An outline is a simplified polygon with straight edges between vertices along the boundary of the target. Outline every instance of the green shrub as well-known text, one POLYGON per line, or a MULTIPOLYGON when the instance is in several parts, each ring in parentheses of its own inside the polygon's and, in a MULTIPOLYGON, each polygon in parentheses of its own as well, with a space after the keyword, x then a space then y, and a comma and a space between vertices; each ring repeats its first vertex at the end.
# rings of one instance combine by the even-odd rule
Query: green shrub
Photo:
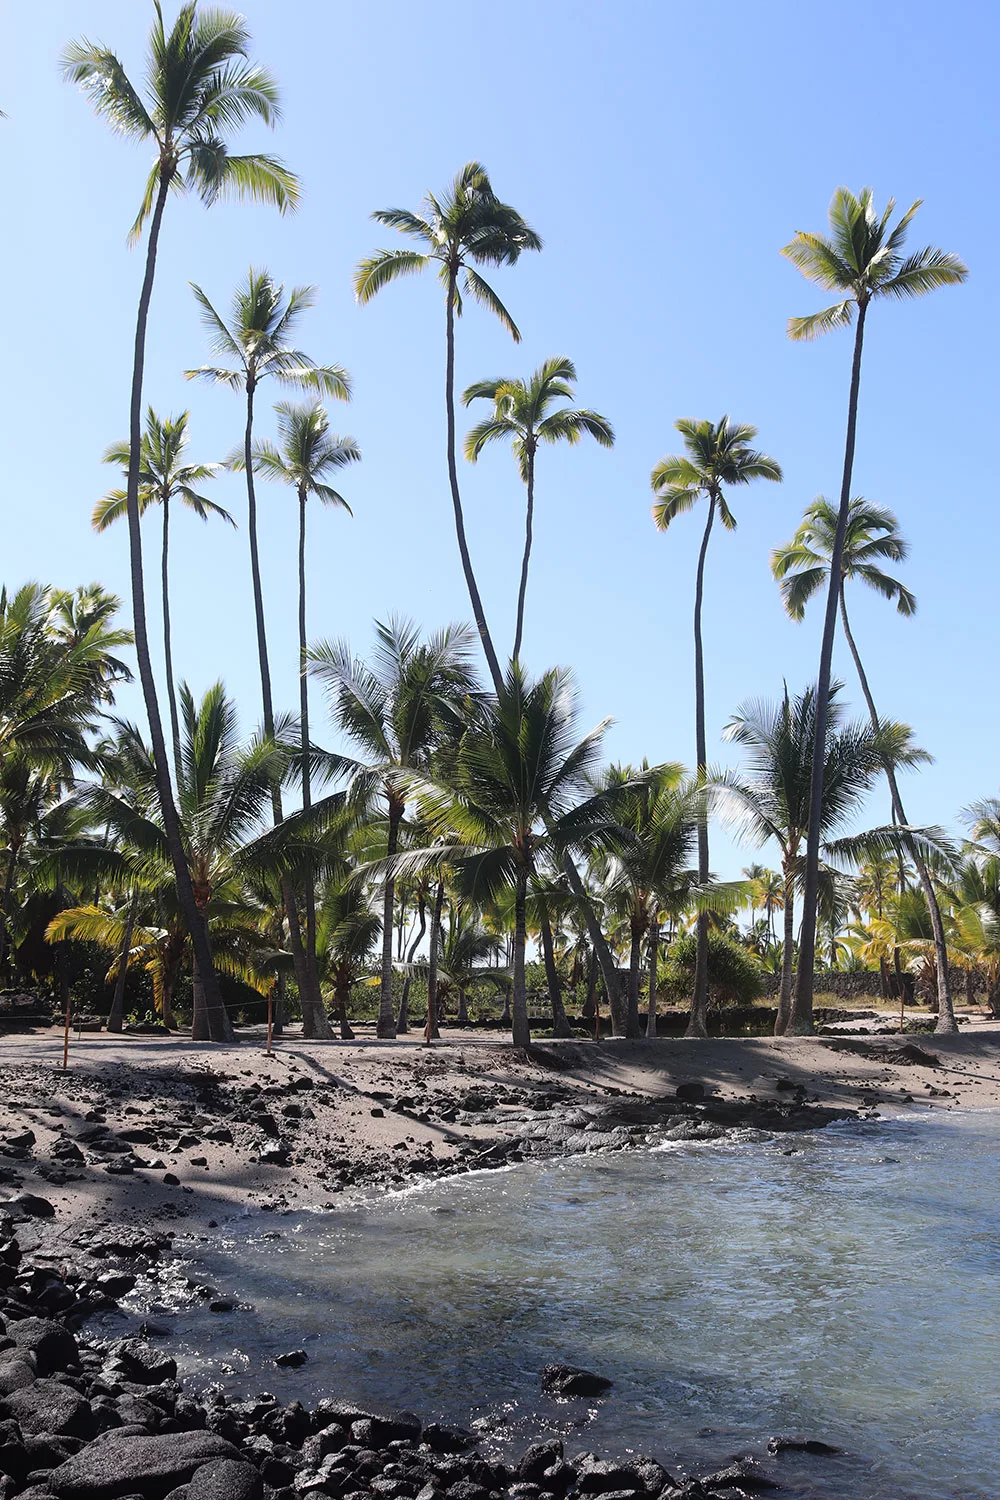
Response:
MULTIPOLYGON (((728 936, 710 930, 708 936, 708 984, 710 1005, 749 1004, 761 994, 763 971, 758 960, 741 945, 728 936)), ((674 939, 659 970, 658 983, 664 993, 679 1001, 687 1000, 692 993, 696 954, 696 934, 690 933, 674 939)))

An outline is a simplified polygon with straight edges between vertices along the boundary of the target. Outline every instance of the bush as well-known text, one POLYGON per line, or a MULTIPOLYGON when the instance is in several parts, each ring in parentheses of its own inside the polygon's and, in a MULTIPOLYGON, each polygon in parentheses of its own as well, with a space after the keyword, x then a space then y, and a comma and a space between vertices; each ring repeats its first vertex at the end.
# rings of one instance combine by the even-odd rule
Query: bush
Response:
MULTIPOLYGON (((718 1006, 729 1004, 748 1004, 761 995, 763 972, 760 962, 737 942, 723 934, 710 930, 708 934, 708 979, 709 1003, 718 1006)), ((688 999, 692 993, 697 945, 696 933, 689 933, 675 939, 670 945, 667 956, 659 970, 658 984, 677 1001, 688 999)))

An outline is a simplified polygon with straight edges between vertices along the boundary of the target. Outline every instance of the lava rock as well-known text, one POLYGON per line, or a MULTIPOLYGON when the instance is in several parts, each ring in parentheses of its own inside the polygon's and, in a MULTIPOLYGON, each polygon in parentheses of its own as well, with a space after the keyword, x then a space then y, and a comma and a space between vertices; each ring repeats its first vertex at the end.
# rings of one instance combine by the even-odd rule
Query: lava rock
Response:
POLYGON ((127 1378, 143 1385, 157 1385, 166 1380, 176 1378, 177 1368, 175 1359, 156 1350, 142 1339, 132 1338, 119 1341, 114 1351, 124 1367, 127 1378))
POLYGON ((13 1342, 19 1354, 29 1353, 34 1356, 38 1373, 43 1376, 79 1365, 79 1351, 75 1337, 60 1324, 47 1319, 30 1317, 8 1324, 8 1336, 13 1342))
POLYGON ((820 1440, 783 1437, 772 1437, 768 1443, 768 1451, 773 1454, 779 1454, 786 1451, 797 1452, 802 1452, 818 1456, 839 1454, 842 1450, 835 1446, 820 1440))
POLYGON ((302 1349, 295 1349, 276 1356, 274 1362, 276 1366, 283 1368, 297 1368, 308 1361, 308 1353, 302 1349))
POLYGON ((465 1451, 475 1445, 477 1439, 473 1433, 461 1427, 448 1424, 430 1423, 423 1429, 422 1440, 436 1453, 457 1453, 465 1451))
POLYGON ((0 1398, 29 1386, 35 1381, 36 1373, 35 1360, 29 1355, 27 1358, 9 1358, 0 1363, 0 1398))
POLYGON ((3 1403, 4 1412, 18 1422, 23 1435, 37 1435, 46 1434, 85 1437, 92 1436, 95 1429, 88 1402, 75 1390, 54 1380, 40 1379, 6 1397, 3 1403))
POLYGON ((55 1216, 55 1208, 48 1199, 26 1192, 18 1194, 2 1203, 0 1207, 13 1217, 20 1219, 41 1218, 50 1218, 55 1216))
POLYGON ((192 1431, 144 1436, 130 1434, 126 1429, 116 1429, 102 1436, 54 1470, 49 1477, 49 1486, 54 1493, 69 1500, 110 1500, 140 1492, 145 1500, 164 1495, 171 1489, 188 1481, 201 1467, 218 1459, 239 1460, 239 1452, 234 1446, 215 1434, 203 1431, 192 1431))
POLYGON ((247 1462, 229 1459, 222 1459, 208 1463, 197 1469, 187 1486, 187 1500, 263 1500, 263 1485, 260 1474, 254 1465, 247 1462))
POLYGON ((563 1364, 549 1364, 544 1367, 541 1373, 541 1385, 544 1392, 558 1396, 597 1396, 603 1394, 612 1387, 613 1382, 607 1378, 581 1368, 563 1364))
POLYGON ((678 1100, 689 1103, 700 1103, 706 1098, 706 1091, 704 1085, 698 1082, 690 1081, 678 1085, 675 1091, 675 1095, 678 1100))
POLYGON ((563 1458, 563 1442, 559 1439, 554 1438, 533 1444, 525 1451, 516 1467, 516 1473, 519 1480, 529 1484, 540 1484, 545 1471, 563 1458))

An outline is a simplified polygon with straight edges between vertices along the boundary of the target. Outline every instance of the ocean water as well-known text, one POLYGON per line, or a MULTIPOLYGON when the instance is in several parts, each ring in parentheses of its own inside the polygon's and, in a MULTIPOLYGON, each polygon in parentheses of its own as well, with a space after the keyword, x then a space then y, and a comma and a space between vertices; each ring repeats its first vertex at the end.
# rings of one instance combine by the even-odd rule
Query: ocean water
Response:
POLYGON ((455 1179, 341 1211, 236 1221, 211 1242, 182 1245, 199 1275, 241 1304, 225 1315, 180 1298, 169 1320, 181 1368, 197 1383, 221 1382, 231 1392, 269 1391, 308 1402, 329 1394, 402 1407, 481 1428, 486 1449, 514 1451, 538 1433, 563 1433, 568 1451, 653 1453, 673 1471, 702 1472, 743 1454, 763 1455, 772 1434, 819 1438, 844 1450, 840 1457, 765 1456, 767 1471, 790 1496, 877 1500, 996 1500, 1000 1482, 1000 1114, 954 1115, 843 1124, 806 1135, 574 1159, 455 1179), (584 1365, 612 1378, 614 1388, 603 1401, 556 1402, 539 1394, 539 1370, 552 1360, 584 1365), (300 1370, 277 1370, 273 1356, 300 1346, 310 1357, 300 1370))

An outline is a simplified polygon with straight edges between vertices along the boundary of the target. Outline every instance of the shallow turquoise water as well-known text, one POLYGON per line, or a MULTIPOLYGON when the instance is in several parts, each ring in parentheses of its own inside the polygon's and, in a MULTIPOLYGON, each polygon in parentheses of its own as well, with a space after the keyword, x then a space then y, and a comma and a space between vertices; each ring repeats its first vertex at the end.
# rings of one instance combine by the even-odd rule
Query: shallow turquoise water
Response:
POLYGON ((221 1316, 181 1307, 174 1322, 183 1369, 245 1393, 266 1388, 310 1401, 328 1392, 483 1424, 501 1445, 554 1429, 567 1433, 567 1449, 652 1452, 668 1465, 695 1471, 762 1448, 772 1433, 818 1437, 844 1448, 844 1457, 768 1459, 769 1472, 795 1496, 919 1500, 1000 1496, 1000 1198, 1000 1115, 955 1116, 847 1125, 764 1144, 725 1144, 558 1162, 454 1180, 360 1209, 249 1222, 213 1247, 192 1246, 202 1275, 250 1305, 221 1316), (553 1403, 538 1394, 538 1369, 554 1359, 585 1365, 614 1378, 614 1390, 603 1403, 553 1403), (310 1362, 297 1371, 276 1371, 273 1355, 301 1344, 310 1362))

